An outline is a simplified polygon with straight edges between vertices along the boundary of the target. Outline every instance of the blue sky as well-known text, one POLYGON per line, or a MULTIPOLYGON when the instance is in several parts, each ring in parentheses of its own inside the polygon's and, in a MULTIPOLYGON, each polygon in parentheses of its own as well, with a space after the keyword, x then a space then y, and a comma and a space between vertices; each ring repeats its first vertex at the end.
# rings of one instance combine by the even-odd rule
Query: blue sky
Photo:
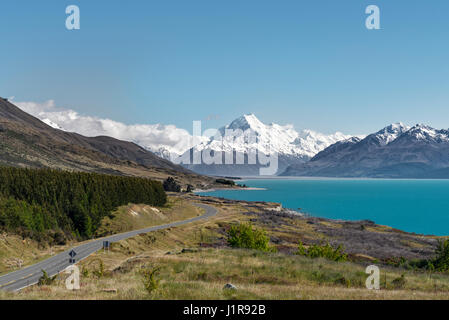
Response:
POLYGON ((191 130, 192 120, 210 120, 204 125, 214 127, 227 123, 242 114, 253 112, 264 122, 290 123, 299 129, 308 128, 327 133, 338 130, 350 134, 369 133, 393 122, 402 121, 409 124, 424 123, 440 128, 449 128, 449 1, 320 0, 300 1, 231 0, 115 1, 33 1, 15 0, 1 3, 0 96, 15 96, 15 101, 43 101, 54 99, 58 106, 74 109, 82 114, 112 119, 126 123, 166 123, 191 130), (72 4, 78 5, 81 12, 81 30, 69 31, 65 28, 65 7, 72 4), (379 5, 381 12, 381 30, 366 30, 365 25, 365 7, 371 4, 379 5))

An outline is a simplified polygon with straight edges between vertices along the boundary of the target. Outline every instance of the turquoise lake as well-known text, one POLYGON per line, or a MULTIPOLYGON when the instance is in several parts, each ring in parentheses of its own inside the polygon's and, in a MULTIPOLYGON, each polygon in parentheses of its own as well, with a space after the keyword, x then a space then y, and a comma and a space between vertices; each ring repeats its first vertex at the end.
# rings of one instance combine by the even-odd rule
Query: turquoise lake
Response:
POLYGON ((423 234, 444 235, 449 235, 449 180, 385 180, 331 179, 255 179, 251 180, 245 180, 238 183, 257 188, 263 188, 267 190, 218 190, 199 194, 222 197, 239 200, 280 202, 284 207, 302 211, 313 216, 335 219, 354 220, 370 219, 378 224, 386 225, 406 231, 423 234))

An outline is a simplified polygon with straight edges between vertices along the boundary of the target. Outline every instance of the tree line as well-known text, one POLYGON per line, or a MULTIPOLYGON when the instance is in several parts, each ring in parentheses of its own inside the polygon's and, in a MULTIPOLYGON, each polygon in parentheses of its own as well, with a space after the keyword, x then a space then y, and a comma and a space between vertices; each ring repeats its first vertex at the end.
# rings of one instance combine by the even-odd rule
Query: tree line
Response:
POLYGON ((58 242, 67 237, 74 237, 80 239, 90 238, 98 227, 103 217, 108 216, 112 217, 112 212, 119 206, 131 203, 140 203, 157 206, 163 206, 166 202, 166 195, 161 183, 144 178, 107 175, 103 174, 80 172, 72 172, 48 169, 27 169, 8 167, 0 167, 0 229, 39 239, 52 240, 58 242))

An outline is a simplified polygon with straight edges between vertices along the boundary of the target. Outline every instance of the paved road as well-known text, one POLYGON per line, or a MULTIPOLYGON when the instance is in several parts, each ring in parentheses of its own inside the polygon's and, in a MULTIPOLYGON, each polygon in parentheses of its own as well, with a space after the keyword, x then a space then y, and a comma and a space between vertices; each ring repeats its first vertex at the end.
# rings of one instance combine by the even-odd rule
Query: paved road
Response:
MULTIPOLYGON (((0 278, 0 290, 17 291, 26 287, 37 283, 42 274, 42 270, 45 270, 49 276, 53 276, 65 270, 70 265, 69 261, 70 257, 69 254, 71 249, 64 252, 25 268, 2 276, 0 278)), ((78 262, 95 252, 103 248, 103 241, 115 242, 141 234, 186 224, 203 219, 206 219, 217 214, 217 208, 203 204, 194 204, 199 207, 205 209, 205 214, 190 219, 142 229, 114 235, 95 240, 73 248, 76 253, 75 260, 78 262)))

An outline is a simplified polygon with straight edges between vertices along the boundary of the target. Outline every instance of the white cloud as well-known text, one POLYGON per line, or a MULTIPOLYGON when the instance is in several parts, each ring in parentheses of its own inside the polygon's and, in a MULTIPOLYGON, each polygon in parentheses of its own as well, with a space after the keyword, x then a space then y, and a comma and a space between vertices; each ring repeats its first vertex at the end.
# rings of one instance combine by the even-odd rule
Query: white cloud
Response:
POLYGON ((66 131, 78 133, 82 135, 91 137, 96 136, 108 136, 127 141, 133 142, 149 150, 157 152, 160 151, 181 154, 189 148, 194 145, 191 134, 186 130, 178 128, 174 125, 150 124, 141 124, 129 125, 109 119, 104 119, 81 115, 76 111, 69 109, 58 108, 52 99, 42 103, 32 102, 13 102, 22 110, 38 118, 50 126, 66 131))

